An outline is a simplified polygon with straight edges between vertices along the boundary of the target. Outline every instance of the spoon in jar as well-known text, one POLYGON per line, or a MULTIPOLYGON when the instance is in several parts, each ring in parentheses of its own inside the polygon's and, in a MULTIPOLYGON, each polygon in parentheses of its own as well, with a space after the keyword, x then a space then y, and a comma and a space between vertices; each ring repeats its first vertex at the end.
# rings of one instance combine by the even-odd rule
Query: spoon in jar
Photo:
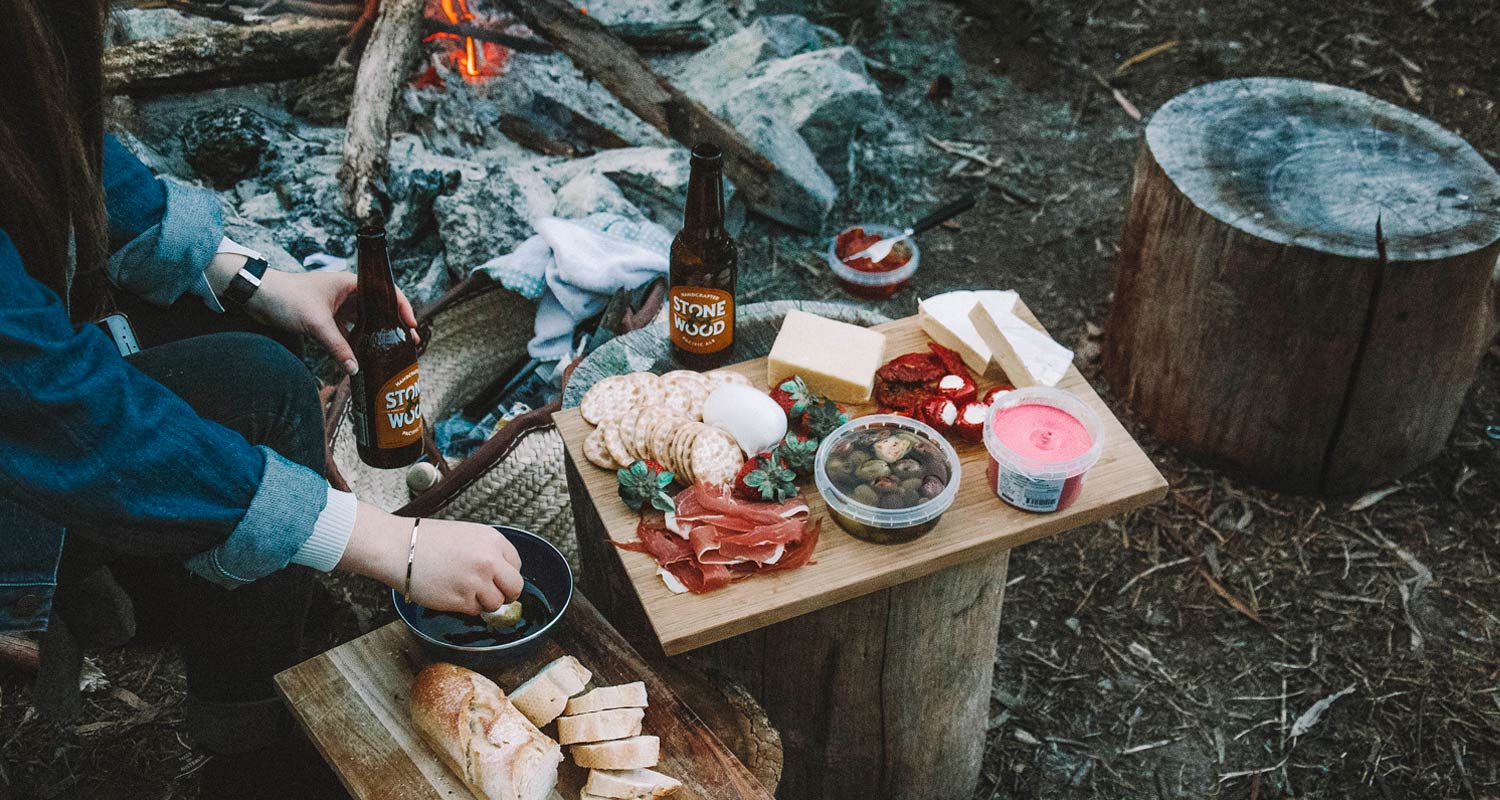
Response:
POLYGON ((879 263, 888 256, 895 245, 941 224, 974 207, 976 199, 973 195, 969 195, 944 205, 906 228, 900 235, 881 239, 863 250, 843 259, 846 263, 861 258, 867 258, 874 263, 879 263))

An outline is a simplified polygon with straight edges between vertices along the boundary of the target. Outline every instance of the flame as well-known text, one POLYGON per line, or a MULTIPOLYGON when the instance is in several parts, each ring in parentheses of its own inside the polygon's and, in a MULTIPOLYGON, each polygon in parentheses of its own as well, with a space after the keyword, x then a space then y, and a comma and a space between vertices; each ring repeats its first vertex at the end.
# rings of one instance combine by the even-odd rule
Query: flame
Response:
MULTIPOLYGON (((474 16, 468 7, 467 0, 442 0, 441 4, 444 13, 450 23, 456 24, 473 20, 474 16)), ((464 37, 464 46, 465 54, 460 60, 460 66, 464 74, 471 77, 480 76, 475 41, 472 37, 464 37)))

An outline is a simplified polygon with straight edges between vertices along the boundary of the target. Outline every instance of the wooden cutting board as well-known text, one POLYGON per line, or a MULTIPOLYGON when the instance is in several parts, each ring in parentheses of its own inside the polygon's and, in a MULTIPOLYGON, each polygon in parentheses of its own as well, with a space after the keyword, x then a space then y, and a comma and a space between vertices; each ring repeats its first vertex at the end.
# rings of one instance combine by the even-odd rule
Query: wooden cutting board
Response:
MULTIPOLYGON (((282 672, 276 678, 278 688, 305 730, 355 800, 471 800, 472 793, 421 740, 411 724, 408 709, 409 690, 417 672, 430 661, 414 637, 399 620, 282 672)), ((581 595, 575 595, 571 608, 541 653, 518 666, 487 675, 509 692, 551 660, 571 653, 593 672, 591 687, 645 681, 650 703, 643 722, 643 734, 660 736, 662 757, 658 770, 683 780, 685 788, 673 797, 688 800, 773 800, 770 794, 581 595)), ((587 773, 566 760, 560 771, 559 785, 551 800, 576 800, 587 773)), ((555 737, 555 724, 543 731, 555 737)))
MULTIPOLYGON (((952 441, 961 459, 961 485, 954 503, 931 533, 913 542, 896 545, 870 544, 847 535, 829 516, 824 502, 809 478, 801 483, 813 518, 823 520, 823 533, 812 564, 797 569, 754 575, 721 590, 701 595, 673 595, 656 574, 657 563, 645 553, 617 551, 665 654, 675 655, 1030 542, 1156 502, 1166 496, 1167 482, 1075 367, 1071 367, 1057 388, 1074 393, 1094 410, 1103 422, 1105 442, 1101 461, 1087 474, 1080 498, 1069 509, 1048 514, 1025 513, 1004 503, 989 488, 985 473, 989 458, 984 445, 952 441)), ((569 454, 613 542, 635 541, 638 516, 618 498, 615 473, 595 467, 584 457, 583 442, 593 428, 574 407, 553 415, 569 454)), ((927 352, 930 341, 914 316, 874 327, 887 336, 886 359, 910 352, 927 352)), ((767 389, 766 359, 759 358, 725 368, 746 375, 757 388, 767 389)), ((1041 326, 1022 303, 1016 312, 1040 330, 1041 326)), ((980 392, 1002 381, 994 375, 980 379, 980 392)), ((874 406, 850 407, 851 417, 875 412, 874 406)))

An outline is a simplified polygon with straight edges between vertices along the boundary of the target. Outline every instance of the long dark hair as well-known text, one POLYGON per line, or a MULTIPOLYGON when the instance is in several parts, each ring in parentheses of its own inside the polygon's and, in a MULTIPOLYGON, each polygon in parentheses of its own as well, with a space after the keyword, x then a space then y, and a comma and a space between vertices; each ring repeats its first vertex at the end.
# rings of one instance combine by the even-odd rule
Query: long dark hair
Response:
POLYGON ((29 274, 66 300, 75 319, 88 318, 105 304, 104 269, 108 244, 101 175, 103 132, 102 87, 102 51, 107 0, 0 0, 0 111, 0 228, 12 239, 29 274))

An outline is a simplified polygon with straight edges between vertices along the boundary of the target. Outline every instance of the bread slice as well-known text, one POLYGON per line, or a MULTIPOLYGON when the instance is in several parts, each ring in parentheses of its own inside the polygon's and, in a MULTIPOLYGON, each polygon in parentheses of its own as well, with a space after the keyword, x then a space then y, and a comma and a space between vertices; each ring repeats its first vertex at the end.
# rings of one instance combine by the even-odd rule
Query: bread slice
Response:
POLYGON ((641 733, 644 710, 639 708, 621 708, 574 716, 564 716, 557 720, 558 742, 564 745, 607 741, 637 736, 641 733))
POLYGON ((415 679, 409 702, 413 723, 420 735, 477 796, 491 800, 546 800, 554 790, 562 757, 561 748, 528 721, 489 678, 452 664, 436 663, 424 668, 415 679))
POLYGON ((543 727, 561 715, 569 698, 581 692, 591 677, 591 673, 572 656, 564 656, 548 664, 533 677, 516 688, 510 695, 511 702, 536 726, 543 727))
POLYGON ((657 736, 646 735, 608 742, 572 745, 571 752, 577 766, 592 769, 625 770, 653 767, 659 762, 659 740, 657 736))
POLYGON ((647 692, 644 682, 635 682, 629 684, 601 687, 571 699, 567 703, 564 713, 568 715, 578 715, 619 708, 643 708, 648 706, 647 692))
POLYGON ((615 770, 591 770, 583 789, 583 797, 610 798, 614 800, 651 800, 671 795, 684 785, 677 779, 649 769, 615 770))

